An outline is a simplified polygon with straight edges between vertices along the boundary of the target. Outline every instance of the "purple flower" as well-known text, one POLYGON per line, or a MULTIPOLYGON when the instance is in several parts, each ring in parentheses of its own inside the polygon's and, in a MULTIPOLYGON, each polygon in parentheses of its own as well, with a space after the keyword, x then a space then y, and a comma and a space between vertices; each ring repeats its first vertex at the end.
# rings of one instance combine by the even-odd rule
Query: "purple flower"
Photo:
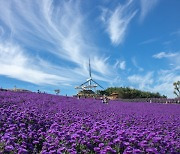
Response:
POLYGON ((57 153, 59 154, 67 152, 72 153, 123 153, 172 153, 178 153, 179 146, 178 129, 180 123, 179 118, 180 110, 180 106, 176 104, 170 104, 166 105, 158 103, 144 103, 113 101, 108 106, 104 106, 98 99, 96 100, 88 98, 78 100, 72 97, 55 96, 48 94, 24 93, 4 92, 0 92, 0 143, 5 152, 18 152, 23 154, 34 152, 44 154, 53 153, 57 153))
POLYGON ((100 148, 98 147, 94 147, 94 151, 97 152, 101 151, 100 150, 100 148))
POLYGON ((155 148, 148 148, 147 147, 146 152, 153 153, 157 153, 157 149, 155 148))
POLYGON ((57 150, 58 153, 62 152, 67 148, 64 147, 62 147, 57 150))
POLYGON ((158 142, 163 138, 159 137, 153 137, 153 141, 156 142, 158 142))
POLYGON ((141 154, 143 152, 139 149, 133 149, 133 154, 141 154))
POLYGON ((15 148, 11 145, 8 146, 7 147, 6 145, 5 150, 9 151, 13 151, 14 149, 15 148))
POLYGON ((40 142, 38 141, 33 141, 33 144, 38 144, 40 142))
POLYGON ((19 148, 21 149, 18 149, 18 154, 27 154, 29 152, 25 149, 23 148, 19 148))
POLYGON ((104 146, 104 143, 99 143, 99 146, 100 148, 104 146))
POLYGON ((129 146, 131 144, 128 142, 124 142, 122 143, 126 146, 129 146))
POLYGON ((52 154, 56 154, 56 150, 50 150, 49 153, 52 154))

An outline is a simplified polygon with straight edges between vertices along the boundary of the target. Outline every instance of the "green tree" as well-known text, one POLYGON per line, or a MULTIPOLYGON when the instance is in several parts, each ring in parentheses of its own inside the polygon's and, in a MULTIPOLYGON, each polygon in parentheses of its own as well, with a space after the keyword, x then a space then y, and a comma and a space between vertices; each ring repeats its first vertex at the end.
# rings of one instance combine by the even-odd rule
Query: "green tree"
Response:
POLYGON ((139 90, 130 88, 128 87, 110 87, 103 91, 103 92, 107 94, 105 95, 111 95, 113 93, 118 93, 118 97, 123 99, 127 99, 142 98, 163 98, 165 97, 166 99, 166 96, 162 96, 158 93, 153 93, 139 90))

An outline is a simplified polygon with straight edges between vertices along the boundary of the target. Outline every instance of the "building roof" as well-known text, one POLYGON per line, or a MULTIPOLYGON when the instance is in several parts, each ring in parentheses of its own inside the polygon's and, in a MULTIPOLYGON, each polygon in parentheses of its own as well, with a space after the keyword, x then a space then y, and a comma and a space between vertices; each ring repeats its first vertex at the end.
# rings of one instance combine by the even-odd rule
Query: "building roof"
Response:
POLYGON ((118 93, 114 92, 109 96, 118 95, 118 93))

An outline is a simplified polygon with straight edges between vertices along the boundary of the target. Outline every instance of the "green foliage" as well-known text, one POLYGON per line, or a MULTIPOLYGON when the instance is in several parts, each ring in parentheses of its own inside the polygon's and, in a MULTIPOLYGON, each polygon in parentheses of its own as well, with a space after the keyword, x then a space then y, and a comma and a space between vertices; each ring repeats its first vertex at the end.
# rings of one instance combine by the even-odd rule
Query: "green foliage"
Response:
POLYGON ((178 97, 180 97, 180 81, 175 82, 173 83, 174 87, 174 94, 178 97))
POLYGON ((105 94, 105 95, 109 95, 109 92, 108 94, 106 90, 97 90, 96 93, 97 95, 101 95, 101 96, 105 94))
POLYGON ((153 93, 139 90, 130 88, 128 87, 109 87, 111 88, 107 88, 106 90, 101 90, 97 91, 97 94, 100 95, 107 94, 105 95, 109 96, 113 93, 118 93, 118 97, 123 99, 127 99, 142 98, 165 98, 167 97, 163 95, 162 97, 157 91, 157 93, 153 93))

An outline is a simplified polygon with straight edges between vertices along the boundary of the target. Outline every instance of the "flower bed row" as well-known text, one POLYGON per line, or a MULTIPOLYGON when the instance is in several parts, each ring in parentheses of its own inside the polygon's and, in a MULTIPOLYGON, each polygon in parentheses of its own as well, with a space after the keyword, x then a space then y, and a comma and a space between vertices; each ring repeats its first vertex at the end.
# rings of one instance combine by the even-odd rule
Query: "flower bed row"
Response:
POLYGON ((176 104, 134 103, 127 103, 116 101, 110 101, 109 104, 103 104, 100 100, 90 99, 78 99, 70 97, 57 96, 45 94, 27 93, 0 92, 0 153, 39 153, 44 154, 52 153, 56 154, 67 153, 105 153, 165 153, 180 153, 180 142, 179 138, 180 134, 180 106, 176 104))

